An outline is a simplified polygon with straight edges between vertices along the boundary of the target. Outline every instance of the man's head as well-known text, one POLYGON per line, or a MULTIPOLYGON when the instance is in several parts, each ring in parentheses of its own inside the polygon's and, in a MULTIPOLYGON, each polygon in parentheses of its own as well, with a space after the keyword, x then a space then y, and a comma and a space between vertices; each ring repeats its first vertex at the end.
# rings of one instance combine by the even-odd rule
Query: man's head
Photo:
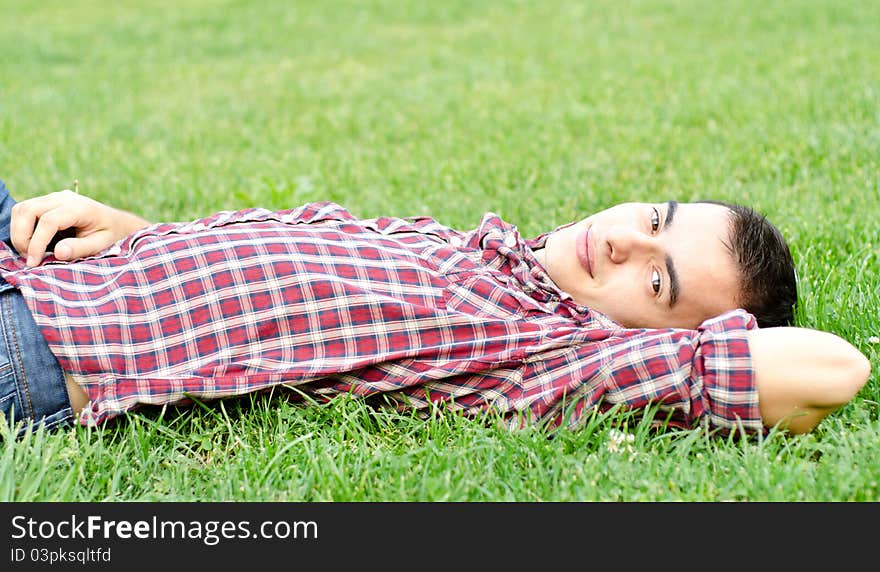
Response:
POLYGON ((543 251, 538 251, 539 260, 557 285, 579 303, 601 312, 627 327, 671 327, 694 328, 706 319, 736 308, 743 308, 755 315, 761 328, 790 324, 796 296, 794 265, 787 245, 778 230, 761 215, 746 207, 718 202, 677 203, 670 201, 662 204, 628 203, 618 205, 556 230, 548 236, 543 251))

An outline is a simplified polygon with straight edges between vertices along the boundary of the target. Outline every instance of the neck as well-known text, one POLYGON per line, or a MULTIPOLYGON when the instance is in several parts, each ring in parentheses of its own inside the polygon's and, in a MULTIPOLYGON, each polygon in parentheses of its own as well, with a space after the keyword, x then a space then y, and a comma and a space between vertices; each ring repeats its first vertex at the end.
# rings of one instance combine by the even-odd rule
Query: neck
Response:
POLYGON ((546 251, 544 248, 540 248, 533 251, 535 257, 538 261, 545 271, 548 271, 547 259, 546 255, 546 251))

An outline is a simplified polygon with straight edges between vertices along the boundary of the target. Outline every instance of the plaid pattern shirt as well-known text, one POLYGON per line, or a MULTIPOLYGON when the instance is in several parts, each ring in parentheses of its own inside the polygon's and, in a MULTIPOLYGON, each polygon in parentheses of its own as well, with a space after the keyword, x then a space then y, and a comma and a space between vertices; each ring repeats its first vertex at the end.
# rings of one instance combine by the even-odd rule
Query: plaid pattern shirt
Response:
POLYGON ((673 425, 688 427, 700 422, 721 429, 763 430, 746 334, 756 323, 751 315, 737 310, 707 321, 697 329, 624 329, 606 317, 578 304, 554 285, 533 255, 548 235, 523 240, 515 227, 489 212, 473 231, 457 231, 426 217, 359 219, 335 203, 321 202, 281 211, 254 209, 220 213, 191 222, 159 223, 134 233, 97 255, 66 264, 49 256, 42 265, 28 269, 15 251, 0 245, 0 276, 19 288, 63 369, 84 388, 91 400, 80 416, 81 424, 95 424, 144 404, 184 404, 282 387, 295 388, 292 394, 326 400, 340 394, 387 397, 389 402, 428 411, 437 401, 466 412, 499 411, 512 427, 539 422, 575 428, 584 422, 592 408, 660 406, 673 425))

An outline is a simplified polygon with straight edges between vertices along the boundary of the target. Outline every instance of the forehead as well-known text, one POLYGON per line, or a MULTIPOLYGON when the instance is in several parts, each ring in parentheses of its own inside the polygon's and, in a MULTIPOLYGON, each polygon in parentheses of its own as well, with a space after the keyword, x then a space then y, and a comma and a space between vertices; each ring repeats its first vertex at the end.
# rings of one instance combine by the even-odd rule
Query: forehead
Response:
POLYGON ((731 215, 729 209, 721 205, 702 203, 684 203, 677 206, 673 219, 666 230, 664 240, 668 257, 675 266, 680 282, 680 299, 672 310, 678 316, 689 321, 700 321, 737 307, 739 295, 739 280, 737 266, 729 246, 731 227, 731 215))

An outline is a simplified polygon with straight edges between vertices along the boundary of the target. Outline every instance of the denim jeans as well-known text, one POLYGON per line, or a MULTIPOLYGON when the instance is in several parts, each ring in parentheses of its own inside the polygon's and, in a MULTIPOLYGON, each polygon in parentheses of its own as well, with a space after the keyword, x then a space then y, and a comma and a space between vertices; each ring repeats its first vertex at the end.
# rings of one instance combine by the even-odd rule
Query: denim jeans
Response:
MULTIPOLYGON (((5 423, 23 421, 18 434, 42 424, 49 429, 71 424, 73 420, 73 414, 62 369, 39 330, 20 292, 0 277, 0 413, 5 414, 5 423)), ((0 179, 0 240, 11 245, 9 236, 10 214, 15 201, 9 194, 4 183, 0 179)))

